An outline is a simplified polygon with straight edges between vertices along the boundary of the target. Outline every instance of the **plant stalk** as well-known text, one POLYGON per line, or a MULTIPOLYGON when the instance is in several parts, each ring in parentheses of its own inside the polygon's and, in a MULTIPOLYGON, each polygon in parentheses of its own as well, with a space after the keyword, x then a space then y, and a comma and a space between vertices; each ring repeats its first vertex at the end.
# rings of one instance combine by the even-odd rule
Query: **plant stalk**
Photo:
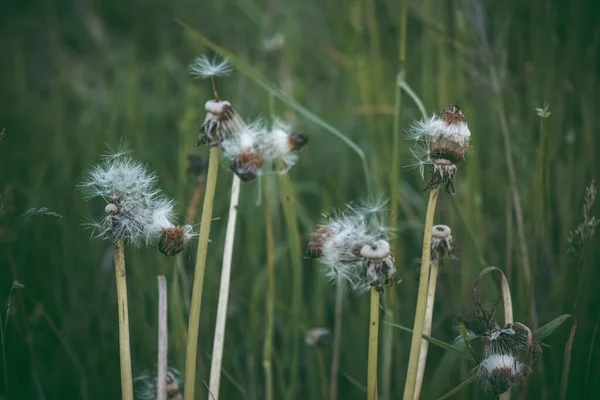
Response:
MULTIPOLYGON (((439 261, 433 261, 431 265, 428 290, 424 324, 423 329, 423 335, 431 336, 433 312, 439 267, 439 261)), ((420 352, 416 385, 414 399, 416 400, 420 397, 424 376, 427 358, 429 341, 424 339, 421 341, 421 348, 420 352)))
POLYGON ((341 335, 344 293, 344 284, 339 280, 336 287, 336 292, 335 315, 333 344, 331 368, 330 389, 330 393, 329 400, 337 400, 338 392, 339 361, 340 359, 341 335))
POLYGON ((128 304, 126 274, 124 254, 124 245, 123 241, 116 242, 114 258, 118 306, 119 326, 119 337, 120 363, 122 398, 124 400, 133 400, 133 386, 130 347, 128 304))
POLYGON ((218 400, 220 383, 221 369, 223 356, 226 321, 231 273, 231 269, 237 217, 238 206, 241 183, 240 177, 234 175, 232 184, 229 214, 225 240, 221 278, 215 330, 212 355, 211 359, 210 382, 209 388, 210 392, 209 399, 218 400))
POLYGON ((380 293, 375 288, 371 288, 370 295, 370 307, 369 330, 368 362, 367 393, 368 400, 377 400, 378 397, 377 392, 377 369, 378 347, 379 319, 379 307, 380 293))
POLYGON ((427 210, 424 231, 420 276, 418 292, 410 354, 404 393, 404 400, 413 400, 415 392, 419 360, 425 315, 429 276, 431 249, 431 240, 434 215, 440 188, 439 186, 431 190, 427 210))
POLYGON ((215 192, 218 174, 219 160, 220 151, 219 147, 213 147, 210 151, 208 168, 201 222, 192 293, 192 297, 188 327, 188 334, 186 350, 185 381, 185 385, 184 400, 195 400, 195 394, 196 363, 202 295, 207 253, 215 192))
POLYGON ((157 276, 158 284, 159 299, 158 314, 158 355, 157 388, 157 400, 167 400, 167 387, 168 341, 167 310, 167 286, 165 276, 157 276))
POLYGON ((267 272, 266 270, 267 280, 266 314, 265 341, 263 351, 263 366, 265 373, 266 400, 273 400, 273 386, 272 363, 273 341, 273 331, 275 300, 275 272, 274 268, 275 260, 275 244, 273 228, 273 224, 270 207, 270 196, 268 192, 265 197, 265 218, 266 232, 267 272))

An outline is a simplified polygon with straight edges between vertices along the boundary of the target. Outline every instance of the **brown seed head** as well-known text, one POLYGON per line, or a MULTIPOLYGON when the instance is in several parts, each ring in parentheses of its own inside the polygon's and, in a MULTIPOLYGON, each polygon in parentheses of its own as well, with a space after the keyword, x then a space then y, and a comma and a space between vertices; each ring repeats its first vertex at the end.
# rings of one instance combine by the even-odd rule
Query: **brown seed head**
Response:
POLYGON ((159 243, 159 251, 167 256, 173 256, 181 252, 184 248, 187 242, 187 240, 184 227, 178 226, 176 227, 163 229, 159 243))
POLYGON ((264 164, 264 159, 261 154, 255 151, 250 150, 242 152, 230 161, 230 167, 239 178, 244 181, 251 181, 255 179, 259 170, 264 164))
POLYGON ((448 160, 455 164, 465 159, 466 153, 469 147, 469 142, 467 141, 463 144, 458 143, 445 137, 439 137, 439 138, 430 142, 429 147, 429 153, 432 160, 443 159, 448 160))
POLYGON ((464 122, 465 118, 463 113, 459 106, 453 104, 449 104, 442 112, 442 119, 448 124, 459 124, 464 122))
POLYGON ((294 132, 293 132, 289 134, 288 138, 291 150, 296 151, 302 148, 307 143, 309 139, 306 135, 298 134, 294 132))
POLYGON ((307 253, 313 258, 317 258, 322 256, 323 247, 325 242, 332 235, 328 227, 324 226, 319 228, 313 235, 308 245, 307 249, 307 253))

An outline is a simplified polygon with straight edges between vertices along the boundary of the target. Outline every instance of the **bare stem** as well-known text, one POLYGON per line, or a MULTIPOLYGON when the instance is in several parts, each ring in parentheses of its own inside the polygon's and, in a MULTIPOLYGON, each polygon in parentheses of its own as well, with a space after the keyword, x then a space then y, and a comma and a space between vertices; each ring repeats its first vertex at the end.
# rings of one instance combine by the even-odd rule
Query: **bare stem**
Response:
POLYGON ((114 257, 118 307, 119 325, 120 370, 121 376, 122 400, 133 400, 133 388, 131 360, 128 309, 128 303, 126 274, 124 254, 124 243, 120 241, 116 244, 114 257))
MULTIPOLYGON (((435 299, 435 295, 439 268, 439 261, 435 261, 431 263, 431 269, 430 273, 426 307, 425 318, 423 329, 423 335, 431 336, 433 311, 435 299)), ((421 348, 420 352, 416 385, 414 399, 419 399, 421 392, 426 364, 427 358, 429 341, 424 339, 421 341, 421 348)))
POLYGON ((234 244, 238 205, 241 182, 240 178, 234 174, 232 186, 228 221, 224 246, 223 260, 216 323, 211 361, 210 380, 209 388, 213 399, 218 400, 220 383, 221 369, 223 356, 226 320, 231 273, 232 256, 234 244))
POLYGON ((159 301, 158 310, 158 362, 157 385, 157 400, 167 400, 167 381, 168 339, 167 314, 167 286, 165 276, 157 276, 158 284, 159 301))
POLYGON ((213 147, 210 152, 209 163, 201 221, 192 293, 192 297, 188 327, 188 334, 186 352, 185 383, 185 400, 195 400, 195 392, 196 364, 201 304, 207 252, 215 191, 218 174, 220 147, 213 147))
POLYGON ((432 227, 439 191, 439 186, 431 190, 428 204, 424 229, 424 235, 422 253, 420 277, 414 323, 409 360, 404 393, 404 400, 413 400, 415 391, 421 345, 425 315, 426 306, 430 264, 432 227))
POLYGON ((336 291, 335 315, 333 345, 331 367, 330 390, 330 400, 337 400, 338 390, 339 360, 340 358, 341 336, 342 320, 343 313, 344 287, 342 282, 338 282, 336 291))
POLYGON ((270 207, 270 196, 268 192, 265 198, 265 222, 266 228, 267 274, 266 318, 265 337, 263 352, 263 367, 265 371, 266 400, 273 400, 272 352, 273 346, 273 330, 275 299, 275 272, 274 268, 275 258, 275 245, 273 229, 273 225, 270 207))
POLYGON ((368 400, 375 400, 378 398, 377 391, 377 369, 378 347, 379 319, 379 305, 380 293, 375 288, 371 288, 370 305, 369 332, 368 361, 367 395, 368 400))

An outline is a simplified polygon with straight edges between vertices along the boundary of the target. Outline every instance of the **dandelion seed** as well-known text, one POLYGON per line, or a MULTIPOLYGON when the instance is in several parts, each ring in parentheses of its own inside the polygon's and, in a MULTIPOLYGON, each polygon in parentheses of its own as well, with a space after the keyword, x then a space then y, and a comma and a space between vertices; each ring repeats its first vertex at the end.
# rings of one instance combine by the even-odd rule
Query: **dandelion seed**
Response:
POLYGON ((258 136, 256 142, 257 150, 267 162, 273 163, 273 169, 283 174, 289 171, 297 161, 298 157, 296 152, 306 145, 308 141, 308 137, 297 133, 292 130, 291 126, 276 118, 273 128, 269 131, 262 131, 258 136), (278 168, 275 164, 280 159, 283 163, 283 169, 278 168))
POLYGON ((190 74, 196 78, 206 79, 221 76, 228 76, 232 71, 231 65, 228 59, 216 55, 211 59, 204 55, 202 55, 194 60, 194 61, 189 67, 190 74))

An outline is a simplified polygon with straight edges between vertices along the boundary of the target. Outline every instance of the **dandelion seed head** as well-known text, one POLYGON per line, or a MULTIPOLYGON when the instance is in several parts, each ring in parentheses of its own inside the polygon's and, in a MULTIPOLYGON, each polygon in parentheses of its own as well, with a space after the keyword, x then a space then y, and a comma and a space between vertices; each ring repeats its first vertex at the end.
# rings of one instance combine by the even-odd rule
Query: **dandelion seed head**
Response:
POLYGON ((479 380, 484 389, 496 395, 504 394, 513 385, 517 383, 523 378, 526 367, 512 355, 504 354, 493 354, 481 362, 478 368, 479 374, 479 380))
POLYGON ((195 78, 206 79, 221 76, 226 76, 230 75, 232 68, 229 59, 215 55, 211 59, 204 55, 202 55, 194 60, 189 67, 190 74, 195 78))
MULTIPOLYGON (((157 378, 156 374, 146 371, 141 375, 134 378, 133 382, 135 390, 135 396, 136 400, 157 400, 157 378)), ((178 370, 170 366, 167 370, 166 382, 167 396, 167 400, 182 400, 184 387, 182 375, 178 370)))

